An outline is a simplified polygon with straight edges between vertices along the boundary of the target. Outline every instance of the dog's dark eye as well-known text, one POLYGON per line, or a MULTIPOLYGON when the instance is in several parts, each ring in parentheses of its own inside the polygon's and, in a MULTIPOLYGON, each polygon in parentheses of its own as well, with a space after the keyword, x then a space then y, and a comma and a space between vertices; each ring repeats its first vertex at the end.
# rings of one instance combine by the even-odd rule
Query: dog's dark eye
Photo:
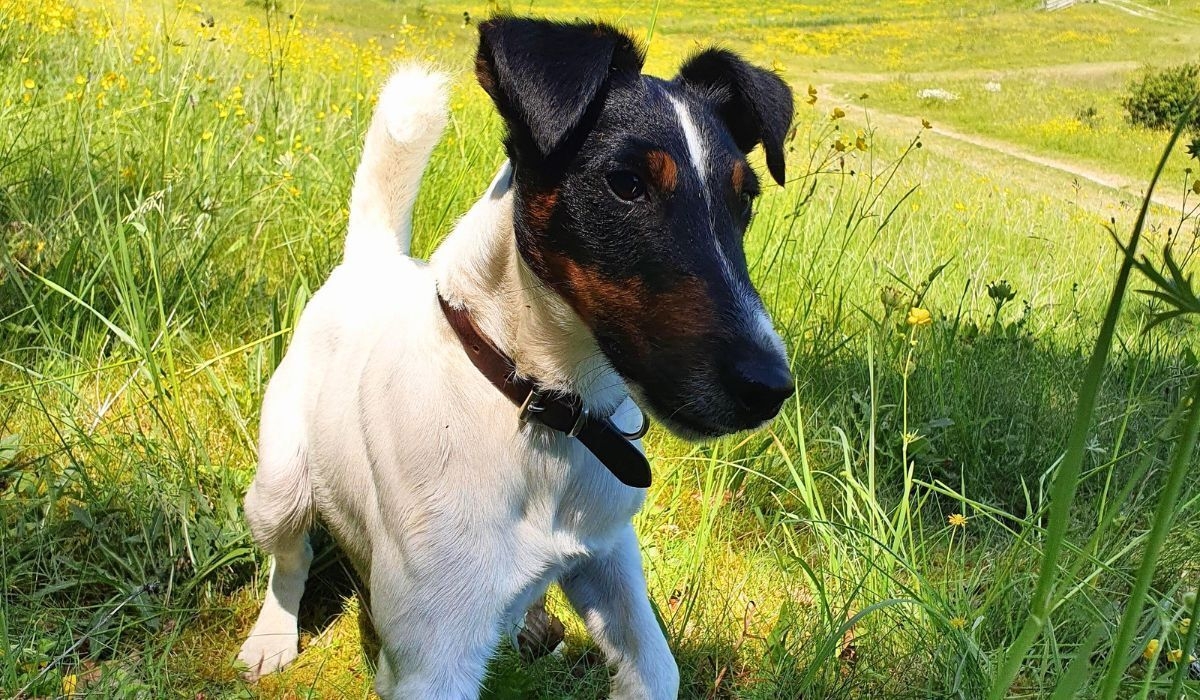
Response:
POLYGON ((607 182, 613 193, 623 200, 632 202, 645 198, 646 194, 645 186, 641 178, 635 173, 628 171, 617 171, 609 173, 606 177, 607 182))
POLYGON ((753 205, 755 197, 752 193, 742 193, 740 197, 741 215, 743 220, 748 222, 752 218, 753 212, 753 205))

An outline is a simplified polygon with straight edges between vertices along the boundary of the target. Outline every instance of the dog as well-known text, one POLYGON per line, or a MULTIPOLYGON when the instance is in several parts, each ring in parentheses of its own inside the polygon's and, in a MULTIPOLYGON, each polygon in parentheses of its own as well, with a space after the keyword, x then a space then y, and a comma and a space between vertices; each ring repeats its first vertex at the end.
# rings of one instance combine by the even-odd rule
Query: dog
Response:
POLYGON ((748 275, 742 241, 760 185, 745 156, 761 144, 770 176, 783 185, 785 143, 793 114, 793 97, 784 80, 724 49, 706 49, 687 60, 672 81, 642 75, 644 52, 633 39, 609 25, 498 17, 480 24, 476 77, 504 121, 507 162, 426 264, 410 257, 411 213, 425 166, 448 119, 447 77, 422 68, 401 68, 382 90, 353 185, 344 260, 309 302, 263 398, 258 470, 244 502, 253 537, 272 557, 266 600, 239 656, 251 679, 284 667, 298 655, 297 613, 312 555, 306 533, 317 517, 329 529, 367 587, 370 619, 381 643, 374 686, 382 698, 477 698, 489 659, 503 636, 553 581, 558 583, 610 664, 612 698, 676 698, 680 675, 647 593, 632 517, 642 505, 650 474, 639 440, 647 421, 642 406, 678 436, 696 440, 752 429, 772 419, 794 390, 788 355, 748 275))

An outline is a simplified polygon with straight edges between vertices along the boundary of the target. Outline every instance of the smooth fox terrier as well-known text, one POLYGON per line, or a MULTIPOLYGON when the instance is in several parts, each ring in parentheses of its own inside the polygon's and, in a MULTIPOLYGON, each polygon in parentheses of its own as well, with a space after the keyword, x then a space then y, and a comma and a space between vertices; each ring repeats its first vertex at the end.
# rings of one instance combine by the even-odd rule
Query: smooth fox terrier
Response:
POLYGON ((614 669, 611 694, 616 698, 675 698, 680 675, 649 600, 632 517, 642 505, 650 474, 639 440, 647 410, 677 435, 696 440, 751 429, 773 418, 794 389, 785 349, 749 279, 742 241, 760 185, 745 156, 761 143, 772 179, 784 183, 784 144, 793 114, 792 92, 780 78, 724 50, 710 49, 691 57, 671 81, 642 75, 643 51, 632 38, 603 23, 568 24, 504 17, 481 23, 475 73, 505 122, 507 163, 427 263, 410 258, 411 213, 424 168, 447 122, 447 77, 417 67, 397 71, 381 94, 353 186, 344 260, 305 308, 285 357, 268 385, 262 410, 258 471, 244 505, 255 540, 273 556, 265 602, 239 657, 251 679, 284 667, 298 656, 297 612, 312 556, 306 532, 317 517, 329 528, 369 591, 369 615, 381 643, 375 686, 381 697, 401 699, 476 698, 499 638, 556 581, 614 669))

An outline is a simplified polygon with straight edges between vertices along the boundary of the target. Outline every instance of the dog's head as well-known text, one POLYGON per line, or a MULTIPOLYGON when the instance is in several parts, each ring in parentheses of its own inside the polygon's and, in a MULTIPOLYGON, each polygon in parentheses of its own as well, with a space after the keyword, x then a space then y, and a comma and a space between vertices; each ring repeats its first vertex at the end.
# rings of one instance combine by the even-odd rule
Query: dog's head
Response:
POLYGON ((493 100, 507 127, 506 150, 513 166, 516 243, 523 258, 537 276, 568 302, 588 327, 612 365, 669 428, 686 437, 709 437, 752 428, 773 417, 794 389, 784 347, 750 281, 742 243, 760 183, 744 156, 761 143, 774 181, 784 183, 784 142, 794 112, 791 91, 777 75, 750 65, 728 51, 709 49, 690 58, 670 82, 641 74, 644 55, 633 39, 604 24, 562 24, 530 19, 498 18, 481 24, 476 69, 479 82, 493 100))

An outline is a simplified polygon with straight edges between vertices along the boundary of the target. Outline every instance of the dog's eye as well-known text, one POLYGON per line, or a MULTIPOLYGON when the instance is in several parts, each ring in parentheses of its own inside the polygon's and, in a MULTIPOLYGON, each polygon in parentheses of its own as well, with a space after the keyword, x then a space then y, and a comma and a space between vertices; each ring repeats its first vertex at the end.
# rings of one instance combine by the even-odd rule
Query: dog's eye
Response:
POLYGON ((752 218, 753 212, 753 205, 755 197, 752 193, 742 193, 740 196, 740 202, 742 219, 747 222, 752 218))
POLYGON ((631 202, 644 199, 646 195, 645 185, 638 175, 629 171, 613 171, 606 176, 607 183, 615 195, 623 200, 631 202))

